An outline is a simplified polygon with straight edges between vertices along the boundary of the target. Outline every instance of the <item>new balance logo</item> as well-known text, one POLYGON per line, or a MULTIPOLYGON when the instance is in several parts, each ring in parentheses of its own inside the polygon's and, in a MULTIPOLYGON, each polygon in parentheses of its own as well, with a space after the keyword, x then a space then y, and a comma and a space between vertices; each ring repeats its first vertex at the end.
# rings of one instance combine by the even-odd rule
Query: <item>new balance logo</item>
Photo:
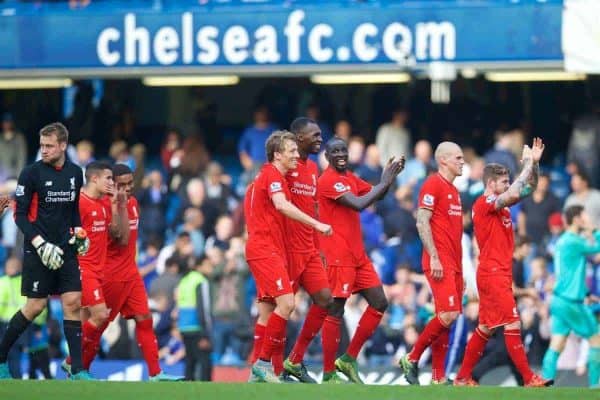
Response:
POLYGON ((96 211, 92 211, 91 215, 92 217, 96 217, 97 216, 97 212, 96 211))
POLYGON ((283 287, 282 278, 280 278, 276 280, 277 290, 279 291, 283 290, 283 287))
POLYGON ((342 287, 342 292, 344 293, 348 293, 349 289, 349 283, 344 283, 342 287))
POLYGON ((449 306, 452 307, 454 306, 455 301, 454 296, 449 296, 449 306))
POLYGON ((45 184, 46 187, 52 186, 53 182, 51 181, 46 181, 45 184))
POLYGON ((99 289, 95 289, 93 292, 94 298, 95 300, 99 300, 100 298, 99 289))
POLYGON ((34 292, 38 292, 39 281, 34 281, 33 284, 32 291, 34 292))

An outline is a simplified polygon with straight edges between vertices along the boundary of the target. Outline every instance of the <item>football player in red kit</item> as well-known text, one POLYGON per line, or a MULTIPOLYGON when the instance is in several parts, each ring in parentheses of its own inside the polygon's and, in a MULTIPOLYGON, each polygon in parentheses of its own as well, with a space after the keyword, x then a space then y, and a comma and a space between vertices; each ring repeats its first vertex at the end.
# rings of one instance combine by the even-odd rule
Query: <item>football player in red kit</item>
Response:
POLYGON ((454 385, 463 386, 475 386, 478 384, 471 378, 472 371, 482 355, 489 337, 499 327, 504 327, 504 336, 507 350, 512 361, 522 376, 525 386, 536 387, 551 386, 554 380, 546 380, 534 373, 529 366, 521 337, 520 321, 513 292, 512 260, 514 249, 514 232, 509 207, 531 194, 536 189, 539 173, 539 164, 544 148, 541 138, 535 138, 532 147, 525 145, 522 156, 523 170, 511 185, 509 179, 509 170, 504 166, 492 163, 485 166, 483 180, 486 186, 484 194, 477 199, 473 206, 473 223, 475 236, 480 249, 479 264, 477 271, 477 284, 479 295, 479 324, 469 341, 466 348, 463 363, 457 375, 454 385))
POLYGON ((320 246, 325 256, 330 287, 334 300, 324 321, 322 334, 324 367, 323 382, 337 383, 341 381, 336 372, 340 371, 355 383, 362 383, 358 370, 356 359, 365 341, 370 338, 379 324, 387 306, 387 302, 380 279, 366 253, 363 243, 359 212, 383 197, 404 167, 404 156, 397 160, 391 159, 385 167, 379 184, 372 186, 347 170, 348 166, 348 148, 346 142, 338 138, 333 138, 326 144, 326 156, 330 165, 319 179, 317 188, 319 207, 319 215, 322 221, 332 225, 334 235, 320 239, 320 246), (340 328, 346 301, 353 293, 359 293, 366 299, 368 306, 361 318, 356 331, 345 353, 335 360, 341 335, 340 328))
POLYGON ((463 152, 457 144, 452 142, 441 142, 435 150, 435 158, 439 170, 427 178, 420 189, 417 216, 417 228, 423 245, 422 266, 433 295, 436 315, 426 326, 411 351, 399 361, 409 385, 418 385, 418 361, 427 347, 432 346, 432 382, 437 384, 446 383, 444 364, 448 348, 449 327, 462 311, 462 295, 464 287, 462 272, 462 255, 461 242, 463 231, 462 206, 458 190, 454 187, 453 182, 456 177, 461 175, 464 164, 463 152))
POLYGON ((285 178, 285 174, 296 167, 299 156, 295 136, 288 131, 276 131, 267 139, 266 148, 268 162, 264 165, 252 184, 248 187, 244 202, 244 208, 248 231, 248 240, 246 246, 246 257, 252 274, 257 284, 260 314, 263 319, 268 315, 268 319, 264 323, 264 337, 259 356, 252 366, 250 382, 281 382, 271 363, 285 340, 287 322, 294 308, 294 295, 288 272, 288 261, 286 233, 286 224, 290 218, 305 224, 326 235, 331 235, 331 227, 320 222, 299 210, 290 200, 291 196, 285 178))

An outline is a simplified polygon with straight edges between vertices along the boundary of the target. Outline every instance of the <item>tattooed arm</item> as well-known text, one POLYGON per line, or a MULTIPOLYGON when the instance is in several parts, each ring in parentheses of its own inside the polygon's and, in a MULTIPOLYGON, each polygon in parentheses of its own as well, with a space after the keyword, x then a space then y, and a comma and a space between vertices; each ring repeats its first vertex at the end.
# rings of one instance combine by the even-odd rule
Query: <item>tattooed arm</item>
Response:
POLYGON ((540 138, 535 138, 532 147, 525 145, 523 153, 523 168, 521 172, 514 182, 510 186, 507 191, 498 196, 495 205, 497 210, 513 205, 522 199, 528 196, 534 191, 537 186, 539 175, 539 161, 545 147, 540 138))
POLYGON ((443 270, 433 238, 430 222, 433 213, 431 210, 424 208, 419 208, 417 212, 417 222, 416 224, 419 236, 427 253, 430 255, 430 268, 432 277, 437 280, 443 278, 443 270))

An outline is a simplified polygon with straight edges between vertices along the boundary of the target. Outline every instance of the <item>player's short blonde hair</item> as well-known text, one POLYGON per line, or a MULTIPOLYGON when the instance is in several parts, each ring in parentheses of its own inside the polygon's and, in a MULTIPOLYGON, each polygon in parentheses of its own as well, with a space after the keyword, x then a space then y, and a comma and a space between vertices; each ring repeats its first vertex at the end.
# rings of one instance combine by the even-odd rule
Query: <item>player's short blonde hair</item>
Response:
POLYGON ((67 129, 62 123, 58 122, 54 122, 47 125, 42 128, 39 132, 39 136, 50 136, 55 135, 59 143, 67 143, 69 134, 67 129))
POLYGON ((290 141, 295 142, 295 135, 287 130, 277 130, 270 135, 267 140, 265 146, 267 158, 270 163, 274 160, 274 154, 277 152, 283 152, 285 148, 285 142, 290 141))

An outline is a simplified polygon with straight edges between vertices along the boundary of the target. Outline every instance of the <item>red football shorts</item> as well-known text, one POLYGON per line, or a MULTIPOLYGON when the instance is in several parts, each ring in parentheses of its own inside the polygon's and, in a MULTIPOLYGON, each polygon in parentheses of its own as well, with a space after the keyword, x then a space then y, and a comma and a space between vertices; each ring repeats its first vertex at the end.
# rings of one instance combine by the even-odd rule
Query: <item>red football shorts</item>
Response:
POLYGON ((96 273, 88 270, 82 269, 81 274, 81 285, 82 289, 81 306, 86 307, 94 306, 100 304, 105 303, 105 298, 103 290, 100 276, 96 273))
POLYGON ((300 287, 304 288, 311 295, 329 287, 327 271, 323 265, 321 258, 318 252, 311 252, 307 253, 288 253, 288 272, 294 293, 296 293, 300 287))
POLYGON ((128 319, 137 316, 147 315, 150 313, 147 294, 141 276, 129 281, 122 282, 118 281, 104 282, 103 287, 104 293, 106 300, 106 305, 109 310, 109 321, 113 321, 119 313, 123 318, 128 319))
POLYGON ((250 270, 255 280, 257 288, 257 300, 264 301, 273 302, 275 298, 287 294, 293 294, 293 292, 287 269, 287 260, 279 256, 272 256, 272 257, 250 260, 248 262, 250 270))
POLYGON ((354 293, 359 292, 365 289, 381 286, 381 281, 370 261, 368 259, 358 267, 338 266, 328 266, 327 269, 330 287, 334 298, 348 298, 354 293))
POLYGON ((512 277, 499 275, 491 276, 483 276, 477 275, 477 284, 479 296, 479 324, 483 325, 490 329, 516 322, 520 320, 512 288, 512 277))
POLYGON ((432 292, 435 305, 435 310, 436 314, 442 312, 451 312, 455 311, 462 312, 462 297, 464 289, 464 281, 461 273, 452 268, 447 268, 444 264, 443 278, 440 280, 434 280, 431 276, 430 271, 426 271, 425 274, 432 292))

